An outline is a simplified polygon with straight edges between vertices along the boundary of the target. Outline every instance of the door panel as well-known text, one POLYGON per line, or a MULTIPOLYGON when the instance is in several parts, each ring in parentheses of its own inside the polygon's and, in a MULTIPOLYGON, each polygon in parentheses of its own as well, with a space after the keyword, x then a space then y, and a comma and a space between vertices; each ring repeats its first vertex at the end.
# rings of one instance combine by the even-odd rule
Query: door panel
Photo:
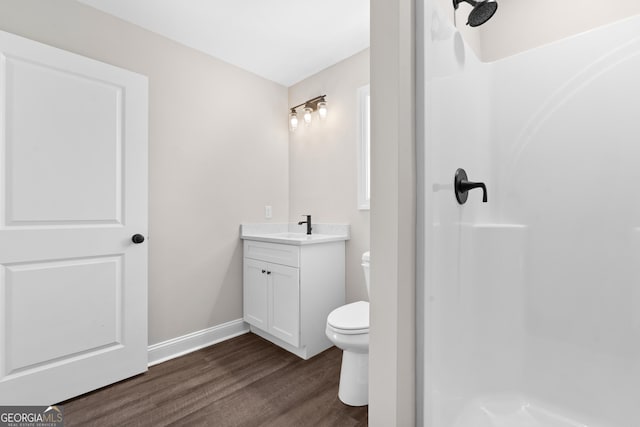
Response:
POLYGON ((147 366, 147 243, 133 244, 130 237, 137 233, 147 235, 147 78, 134 73, 0 31, 0 130, 0 195, 0 405, 49 405, 145 371, 147 366))
POLYGON ((269 264, 268 269, 271 273, 269 276, 269 285, 271 288, 269 332, 275 336, 294 346, 299 346, 300 314, 299 269, 280 265, 269 264))
POLYGON ((6 366, 8 375, 53 361, 59 361, 98 349, 121 344, 120 320, 122 313, 122 256, 80 260, 70 260, 5 266, 5 290, 6 334, 8 349, 6 366), (42 331, 64 331, 64 340, 56 333, 42 333, 42 331), (78 305, 77 300, 92 303, 78 305), (63 295, 73 295, 75 298, 62 298, 63 295))
POLYGON ((6 216, 6 225, 41 224, 120 222, 122 202, 121 197, 122 140, 121 125, 123 110, 122 88, 116 85, 78 75, 71 70, 65 71, 56 69, 54 64, 39 64, 5 55, 5 62, 6 119, 5 160, 4 165, 6 181, 4 188, 6 216))
POLYGON ((244 320, 250 324, 266 331, 268 327, 267 322, 268 317, 267 312, 268 308, 267 303, 268 299, 267 294, 268 290, 267 283, 266 271, 267 267, 266 263, 251 259, 245 257, 244 262, 244 272, 243 281, 244 285, 243 294, 244 320))

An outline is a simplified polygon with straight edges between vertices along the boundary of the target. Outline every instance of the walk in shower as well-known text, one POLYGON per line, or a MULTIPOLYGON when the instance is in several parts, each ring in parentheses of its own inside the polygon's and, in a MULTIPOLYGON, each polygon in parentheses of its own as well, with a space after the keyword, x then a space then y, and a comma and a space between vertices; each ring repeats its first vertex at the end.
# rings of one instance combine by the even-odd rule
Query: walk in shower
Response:
POLYGON ((424 307, 422 319, 424 376, 422 391, 424 426, 435 427, 640 427, 640 16, 631 17, 492 62, 480 62, 437 2, 424 0, 424 45, 424 88, 424 155, 422 159, 424 207, 424 307), (466 203, 460 205, 454 193, 454 175, 459 168, 465 169, 469 180, 486 183, 488 202, 482 203, 482 190, 469 191, 466 203))

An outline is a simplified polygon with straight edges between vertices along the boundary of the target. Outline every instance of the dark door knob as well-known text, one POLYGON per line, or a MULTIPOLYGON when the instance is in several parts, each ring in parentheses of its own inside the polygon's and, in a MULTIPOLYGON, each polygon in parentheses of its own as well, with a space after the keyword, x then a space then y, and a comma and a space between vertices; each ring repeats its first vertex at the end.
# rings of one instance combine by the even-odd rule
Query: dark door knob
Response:
POLYGON ((131 239, 133 243, 138 244, 142 243, 145 239, 143 235, 139 234, 134 234, 131 239))

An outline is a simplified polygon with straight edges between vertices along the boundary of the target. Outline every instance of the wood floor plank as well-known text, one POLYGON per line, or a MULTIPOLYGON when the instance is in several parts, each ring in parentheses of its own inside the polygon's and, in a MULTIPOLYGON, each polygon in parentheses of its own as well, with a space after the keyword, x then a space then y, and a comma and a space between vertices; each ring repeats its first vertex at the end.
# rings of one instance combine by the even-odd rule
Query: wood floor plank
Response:
POLYGON ((334 347, 309 360, 305 361, 253 334, 246 334, 152 367, 146 373, 62 403, 64 410, 66 426, 164 426, 168 425, 237 427, 270 426, 306 426, 359 427, 367 425, 367 407, 350 407, 341 403, 337 397, 342 352, 334 347))

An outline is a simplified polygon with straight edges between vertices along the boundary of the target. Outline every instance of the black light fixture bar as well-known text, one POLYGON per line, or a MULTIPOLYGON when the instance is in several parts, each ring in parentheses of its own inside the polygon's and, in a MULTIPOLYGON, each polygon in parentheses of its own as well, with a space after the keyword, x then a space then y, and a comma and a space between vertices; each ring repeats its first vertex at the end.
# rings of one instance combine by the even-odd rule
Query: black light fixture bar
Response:
POLYGON ((312 98, 300 104, 290 108, 290 112, 295 112, 297 108, 304 106, 306 108, 311 108, 314 112, 317 108, 317 104, 320 102, 325 102, 325 97, 328 95, 322 95, 314 98, 312 98))

